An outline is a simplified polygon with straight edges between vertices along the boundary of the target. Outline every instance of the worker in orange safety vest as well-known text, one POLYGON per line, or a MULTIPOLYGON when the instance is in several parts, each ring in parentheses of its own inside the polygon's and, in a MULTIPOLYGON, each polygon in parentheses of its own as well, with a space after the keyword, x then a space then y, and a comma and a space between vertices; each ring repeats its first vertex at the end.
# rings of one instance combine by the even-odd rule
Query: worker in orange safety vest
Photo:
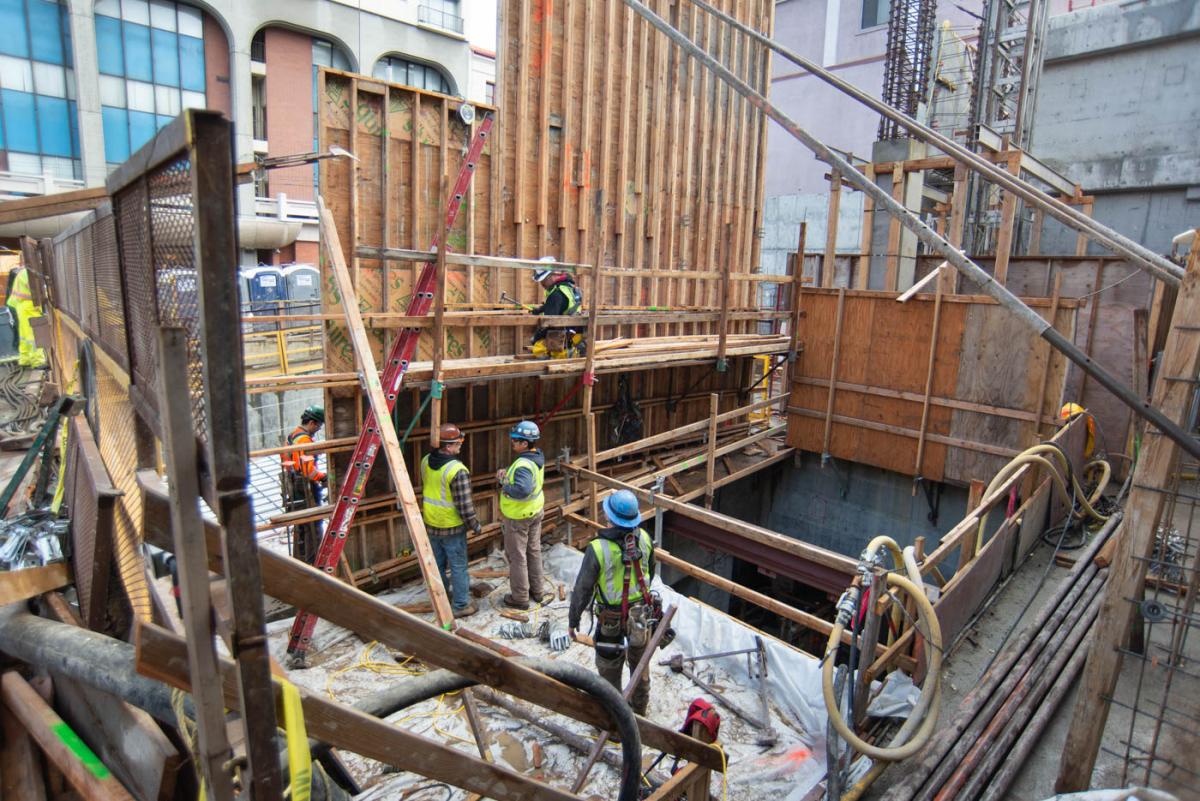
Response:
MULTIPOLYGON (((315 457, 309 450, 295 450, 284 453, 281 459, 283 468, 283 497, 285 511, 295 511, 318 507, 323 501, 323 486, 327 479, 326 474, 318 468, 315 457)), ((292 556, 309 564, 314 564, 320 545, 322 532, 320 522, 314 521, 300 524, 295 527, 292 543, 292 556)), ((312 443, 314 435, 323 427, 325 420, 323 407, 311 406, 303 411, 300 424, 288 435, 287 442, 289 446, 298 446, 312 443)))

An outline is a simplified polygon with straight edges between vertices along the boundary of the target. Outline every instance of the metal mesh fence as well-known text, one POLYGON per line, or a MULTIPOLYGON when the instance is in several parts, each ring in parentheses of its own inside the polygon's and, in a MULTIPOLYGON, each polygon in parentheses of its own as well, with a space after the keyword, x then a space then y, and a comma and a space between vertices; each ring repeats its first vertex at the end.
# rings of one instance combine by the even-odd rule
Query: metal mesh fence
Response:
POLYGON ((147 397, 152 403, 155 396, 152 390, 156 385, 156 343, 157 306, 151 254, 148 190, 144 181, 138 180, 113 197, 113 202, 122 266, 122 275, 126 304, 127 338, 130 360, 130 370, 136 383, 148 389, 147 397))
POLYGON ((207 437, 204 390, 204 371, 200 333, 199 286, 194 243, 194 224, 190 159, 184 154, 149 174, 148 181, 151 243, 151 252, 160 325, 182 327, 187 333, 189 390, 196 433, 203 439, 207 437))
POLYGON ((97 329, 93 337, 122 367, 128 368, 128 354, 126 342, 125 302, 122 294, 119 256, 115 219, 110 212, 98 218, 90 228, 92 235, 92 270, 96 295, 97 329))

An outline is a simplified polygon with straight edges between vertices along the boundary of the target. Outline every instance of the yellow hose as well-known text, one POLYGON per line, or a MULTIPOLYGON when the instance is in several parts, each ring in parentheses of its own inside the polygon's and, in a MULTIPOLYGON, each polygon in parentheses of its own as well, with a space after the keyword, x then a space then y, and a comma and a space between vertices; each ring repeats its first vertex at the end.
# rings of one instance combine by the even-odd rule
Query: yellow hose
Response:
POLYGON ((901 745, 884 747, 873 745, 858 737, 842 716, 834 691, 833 683, 835 663, 834 655, 841 642, 844 624, 836 622, 827 644, 822 670, 822 691, 829 719, 837 732, 853 749, 875 760, 888 761, 900 761, 918 752, 932 734, 937 721, 937 707, 941 692, 942 637, 938 620, 931 604, 919 585, 899 574, 888 573, 886 579, 888 584, 906 592, 915 600, 920 612, 919 620, 928 630, 922 634, 927 638, 929 661, 925 688, 933 681, 932 691, 928 692, 924 689, 908 721, 897 734, 895 741, 901 741, 901 745), (907 743, 901 740, 918 719, 921 726, 907 743))
MULTIPOLYGON (((1066 457, 1058 447, 1047 444, 1038 444, 1019 454, 999 471, 989 484, 983 495, 982 504, 989 504, 994 494, 1012 474, 1026 464, 1035 464, 1047 470, 1060 497, 1068 506, 1073 502, 1072 494, 1068 490, 1064 474, 1071 475, 1072 487, 1084 514, 1100 521, 1107 520, 1107 516, 1101 514, 1093 507, 1104 491, 1111 476, 1111 465, 1100 459, 1093 460, 1083 467, 1085 472, 1096 467, 1100 467, 1102 477, 1090 497, 1086 496, 1075 475, 1070 472, 1066 457), (1051 453, 1055 458, 1057 465, 1040 454, 1051 453)), ((976 538, 976 552, 982 549, 986 523, 990 513, 990 509, 980 516, 976 538)))

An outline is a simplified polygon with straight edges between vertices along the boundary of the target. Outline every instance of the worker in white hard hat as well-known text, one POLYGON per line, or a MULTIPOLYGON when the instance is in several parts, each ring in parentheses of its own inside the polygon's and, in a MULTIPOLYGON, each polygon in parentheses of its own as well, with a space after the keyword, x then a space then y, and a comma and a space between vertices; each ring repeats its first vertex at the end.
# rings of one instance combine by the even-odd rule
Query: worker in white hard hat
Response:
MULTIPOLYGON (((541 316, 577 316, 581 311, 582 295, 571 274, 552 268, 556 261, 554 257, 547 256, 539 259, 547 267, 535 270, 533 277, 546 292, 543 304, 532 308, 531 313, 541 316)), ((534 333, 532 350, 536 358, 565 358, 584 355, 585 349, 582 333, 572 328, 540 327, 534 333)))

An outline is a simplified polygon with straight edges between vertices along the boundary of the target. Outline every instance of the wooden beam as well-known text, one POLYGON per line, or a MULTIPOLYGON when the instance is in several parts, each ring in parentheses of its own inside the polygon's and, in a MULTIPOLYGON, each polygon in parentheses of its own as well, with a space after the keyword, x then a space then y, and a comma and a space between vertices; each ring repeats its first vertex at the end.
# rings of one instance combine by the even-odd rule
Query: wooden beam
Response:
POLYGON ((642 504, 665 509, 709 525, 726 532, 833 569, 851 575, 855 569, 856 562, 852 559, 788 536, 692 505, 680 499, 674 499, 655 494, 629 483, 582 468, 568 465, 567 469, 574 471, 583 479, 592 481, 609 488, 632 491, 642 504))
MULTIPOLYGON (((901 240, 901 227, 899 218, 894 215, 890 215, 889 228, 886 257, 886 270, 883 291, 896 291, 898 287, 898 277, 901 240)), ((903 206, 905 202, 906 172, 893 172, 891 192, 893 200, 903 206)))
MULTIPOLYGON (((390 474, 395 487, 403 516, 438 620, 445 626, 454 620, 443 582, 437 568, 414 489, 407 469, 386 398, 381 385, 373 351, 360 315, 356 295, 343 255, 337 230, 332 215, 319 198, 320 233, 342 300, 349 336, 364 378, 365 389, 382 441, 390 474)), ((311 608, 307 604, 299 603, 300 608, 311 608)))
MULTIPOLYGON (((1144 593, 1147 564, 1152 556, 1171 478, 1179 462, 1179 448, 1154 428, 1147 426, 1121 528, 1114 535, 1118 540, 1105 589, 1099 620, 1103 622, 1092 641, 1061 762, 1056 788, 1059 793, 1076 792, 1088 788, 1122 663, 1121 647, 1128 642, 1138 604, 1144 593)), ((1173 378, 1197 376, 1200 364, 1200 249, 1194 247, 1180 288, 1157 379, 1152 404, 1177 424, 1186 424, 1195 385, 1173 378)))
MULTIPOLYGON (((602 729, 611 723, 604 708, 591 697, 516 662, 502 658, 494 652, 396 608, 317 569, 270 549, 260 549, 258 553, 263 579, 263 592, 282 602, 302 606, 328 621, 350 629, 365 639, 373 639, 402 652, 415 655, 428 665, 450 669, 507 693, 602 729)), ((170 491, 152 471, 141 471, 137 478, 142 489, 143 525, 146 541, 159 547, 170 547, 166 524, 170 491)), ((668 751, 713 768, 721 767, 720 753, 672 730, 639 718, 639 729, 646 746, 668 751)), ((224 573, 217 527, 205 520, 204 531, 211 570, 224 573)))
MULTIPOLYGON (((1018 450, 948 436, 929 433, 925 436, 928 441, 988 454, 1010 458, 1018 454, 1018 450)), ((830 419, 834 423, 859 427, 913 438, 917 438, 919 434, 917 430, 881 423, 875 421, 834 414, 830 419)), ((818 411, 789 405, 787 413, 825 420, 827 416, 818 411)))
MULTIPOLYGON (((864 199, 862 222, 862 233, 858 266, 853 285, 855 289, 866 290, 869 284, 870 264, 874 222, 874 198, 867 194, 864 199)), ((868 181, 874 182, 876 173, 874 164, 868 164, 863 171, 868 181)))
POLYGON ((28 732, 18 719, 5 707, 0 704, 0 732, 4 736, 0 748, 0 798, 27 801, 46 801, 47 797, 41 756, 28 732))
MULTIPOLYGON (((307 731, 312 737, 392 766, 502 801, 535 798, 547 801, 572 801, 574 796, 525 777, 507 768, 493 765, 445 744, 417 735, 348 706, 329 701, 303 688, 299 688, 307 731)), ((183 639, 161 628, 139 621, 135 630, 138 673, 186 691, 192 689, 185 669, 186 645, 183 639)), ((221 658, 215 678, 222 685, 226 702, 231 709, 241 710, 233 663, 221 658)), ((282 704, 282 687, 276 678, 271 683, 278 703, 282 704)))
MULTIPOLYGON (((1002 286, 1006 284, 1008 264, 1012 253, 1018 197, 1013 193, 1006 191, 1002 201, 1001 219, 996 244, 993 277, 1002 286)), ((1009 173, 1019 178, 1022 151, 1013 149, 1007 155, 1009 173)))
POLYGON ((66 778, 68 783, 87 801, 135 801, 132 797, 95 754, 16 671, 7 671, 0 680, 0 693, 7 708, 25 727, 50 761, 66 778))
MULTIPOLYGON (((1023 421, 1036 422, 1038 418, 1033 412, 965 401, 956 399, 931 396, 930 401, 932 405, 974 412, 1023 421)), ((838 392, 846 391, 921 403, 925 400, 923 394, 847 382, 837 381, 838 392)), ((829 382, 825 379, 806 377, 798 377, 794 383, 813 387, 828 388, 829 382)), ((1052 415, 1043 416, 1043 422, 1053 424, 1057 419, 1052 415)))
POLYGON ((73 581, 68 566, 64 561, 43 566, 0 572, 0 606, 19 602, 65 586, 73 581))
MULTIPOLYGON (((1036 422, 1031 439, 1035 441, 1041 438, 1043 423, 1043 409, 1055 350, 1045 342, 1046 359, 1042 374, 1039 379, 1039 386, 1037 396, 1038 400, 1035 408, 1036 422)), ((1052 293, 1052 303, 1048 318, 1050 325, 1054 327, 1061 295, 1062 274, 1060 270, 1055 276, 1052 293)), ((1095 298, 1094 304, 1099 306, 1099 298, 1095 298)), ((1084 381, 1087 376, 1085 372, 1084 381)), ((1137 372, 1135 367, 1135 377, 1137 372)))
POLYGON ((717 427, 717 418, 719 411, 720 395, 713 392, 710 396, 710 403, 708 425, 708 435, 706 465, 705 495, 704 506, 708 509, 712 508, 714 490, 713 486, 715 474, 717 427))
POLYGON ((108 200, 107 188, 101 186, 27 198, 8 200, 0 203, 0 225, 15 223, 95 209, 108 200))

